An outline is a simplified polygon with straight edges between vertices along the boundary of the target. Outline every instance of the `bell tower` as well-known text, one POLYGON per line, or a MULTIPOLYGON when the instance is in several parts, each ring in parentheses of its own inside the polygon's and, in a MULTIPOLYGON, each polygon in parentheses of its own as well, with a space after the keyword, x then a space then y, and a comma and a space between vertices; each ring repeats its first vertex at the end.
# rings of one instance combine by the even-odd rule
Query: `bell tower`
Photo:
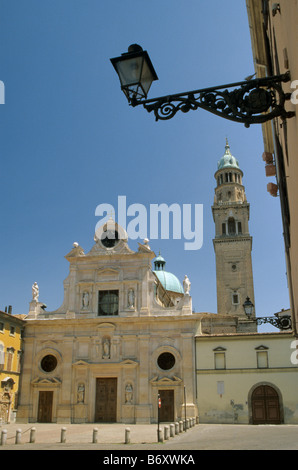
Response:
MULTIPOLYGON (((249 204, 246 198, 245 189, 242 183, 243 173, 236 158, 231 154, 230 147, 226 140, 225 153, 218 163, 218 168, 214 176, 217 182, 214 201, 212 208, 213 217, 215 224, 215 237, 213 241, 216 259, 217 299, 217 310, 219 314, 227 314, 236 315, 246 320, 243 304, 248 296, 254 305, 254 293, 251 252, 252 248, 252 238, 249 232, 249 204)), ((254 311, 252 317, 256 317, 254 311)))

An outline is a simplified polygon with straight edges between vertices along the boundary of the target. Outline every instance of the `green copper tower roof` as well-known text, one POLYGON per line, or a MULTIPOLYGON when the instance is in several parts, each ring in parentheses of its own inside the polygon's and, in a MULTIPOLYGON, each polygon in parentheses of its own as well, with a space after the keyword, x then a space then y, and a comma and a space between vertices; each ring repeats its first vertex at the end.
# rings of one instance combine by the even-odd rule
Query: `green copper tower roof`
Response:
POLYGON ((219 170, 227 168, 227 169, 231 168, 235 168, 240 169, 238 161, 231 153, 230 151, 230 147, 228 143, 228 140, 226 139, 225 153, 219 161, 218 164, 218 170, 219 170))

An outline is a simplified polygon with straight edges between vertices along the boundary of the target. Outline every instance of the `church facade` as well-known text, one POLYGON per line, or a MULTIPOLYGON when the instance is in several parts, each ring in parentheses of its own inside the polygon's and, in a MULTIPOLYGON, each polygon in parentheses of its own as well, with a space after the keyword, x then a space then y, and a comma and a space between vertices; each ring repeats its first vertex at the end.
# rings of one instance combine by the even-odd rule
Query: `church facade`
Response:
MULTIPOLYGON (((93 247, 87 254, 77 242, 65 257, 69 264, 69 274, 64 283, 64 299, 60 308, 48 313, 39 298, 38 284, 33 285, 31 301, 24 334, 24 352, 21 391, 17 415, 17 422, 87 423, 91 422, 156 423, 159 417, 161 422, 173 422, 188 417, 203 417, 204 422, 230 422, 225 410, 221 411, 233 397, 227 394, 222 401, 213 397, 214 384, 225 381, 227 391, 230 375, 222 358, 228 348, 238 355, 238 369, 246 368, 246 348, 252 345, 245 338, 258 335, 254 314, 249 318, 245 315, 242 305, 247 296, 254 301, 251 259, 251 239, 248 228, 249 211, 242 182, 242 173, 227 144, 224 156, 220 160, 216 174, 217 185, 212 209, 216 226, 214 244, 217 266, 218 313, 193 313, 188 276, 181 283, 176 276, 167 270, 164 258, 154 253, 146 240, 138 245, 138 251, 131 250, 126 232, 110 218, 95 234, 93 247), (228 347, 223 339, 237 337, 238 350, 228 347), (217 358, 217 366, 212 362, 214 353, 217 358)), ((260 383, 264 376, 264 368, 255 368, 254 383, 260 383)), ((266 351, 268 347, 263 339, 255 346, 259 352, 266 351)), ((241 422, 249 422, 249 411, 245 406, 241 422)), ((285 348, 289 348, 291 335, 280 336, 286 343, 285 348)), ((287 358, 287 368, 297 369, 287 358)), ((287 399, 293 408, 295 399, 287 399)), ((244 398, 247 391, 243 388, 244 398)))
POLYGON ((21 403, 18 410, 18 420, 48 422, 104 422, 145 423, 157 421, 158 394, 164 404, 161 420, 172 421, 181 416, 184 397, 184 386, 188 391, 188 416, 196 416, 198 412, 194 392, 193 362, 194 358, 193 341, 198 316, 192 314, 192 304, 186 279, 183 288, 176 277, 165 270, 165 262, 161 256, 156 257, 147 242, 140 244, 138 252, 134 252, 129 248, 126 235, 121 227, 110 220, 104 226, 100 238, 96 237, 95 245, 87 255, 77 243, 66 257, 70 265, 69 275, 64 283, 64 304, 56 311, 46 313, 35 289, 27 319, 24 354, 24 364, 21 403), (151 263, 154 258, 154 270, 151 263))

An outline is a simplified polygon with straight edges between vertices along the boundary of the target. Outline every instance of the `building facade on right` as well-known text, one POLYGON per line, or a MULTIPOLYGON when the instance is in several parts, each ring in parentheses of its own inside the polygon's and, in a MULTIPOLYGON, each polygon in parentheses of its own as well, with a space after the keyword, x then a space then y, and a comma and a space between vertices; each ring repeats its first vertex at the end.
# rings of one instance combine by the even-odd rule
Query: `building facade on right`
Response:
POLYGON ((196 335, 196 378, 199 413, 200 423, 251 424, 297 424, 298 420, 297 389, 297 353, 294 348, 292 332, 277 332, 270 333, 216 334, 206 335, 196 335))
POLYGON ((246 0, 255 71, 258 78, 277 75, 290 72, 291 80, 282 85, 284 91, 292 96, 286 103, 286 111, 293 111, 297 114, 286 121, 276 118, 272 121, 262 124, 264 147, 263 157, 265 164, 266 175, 275 179, 267 184, 267 190, 274 197, 279 196, 280 200, 284 237, 288 282, 294 335, 298 335, 298 213, 297 209, 298 191, 297 185, 298 167, 297 151, 298 145, 298 122, 297 115, 298 93, 298 63, 297 54, 298 32, 297 28, 298 20, 298 2, 294 0, 282 0, 278 2, 270 0, 246 0))

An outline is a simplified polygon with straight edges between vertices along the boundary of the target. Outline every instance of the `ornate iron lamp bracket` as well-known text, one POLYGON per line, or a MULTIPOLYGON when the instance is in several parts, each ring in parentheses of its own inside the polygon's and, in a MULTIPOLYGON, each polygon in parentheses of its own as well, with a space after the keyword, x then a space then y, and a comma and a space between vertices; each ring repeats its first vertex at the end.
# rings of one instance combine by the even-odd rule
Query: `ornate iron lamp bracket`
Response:
POLYGON ((285 119, 295 116, 295 112, 289 112, 285 110, 285 101, 290 99, 291 93, 284 93, 280 83, 290 81, 290 75, 288 71, 286 74, 270 77, 262 78, 198 90, 151 99, 143 100, 132 99, 130 103, 133 106, 142 105, 149 112, 154 112, 156 120, 168 120, 175 116, 178 111, 186 112, 200 108, 229 120, 241 123, 248 127, 252 124, 263 123, 277 117, 285 119))
POLYGON ((258 325, 268 323, 281 330, 288 330, 292 328, 291 317, 288 315, 284 315, 280 317, 260 317, 255 319, 258 325))

